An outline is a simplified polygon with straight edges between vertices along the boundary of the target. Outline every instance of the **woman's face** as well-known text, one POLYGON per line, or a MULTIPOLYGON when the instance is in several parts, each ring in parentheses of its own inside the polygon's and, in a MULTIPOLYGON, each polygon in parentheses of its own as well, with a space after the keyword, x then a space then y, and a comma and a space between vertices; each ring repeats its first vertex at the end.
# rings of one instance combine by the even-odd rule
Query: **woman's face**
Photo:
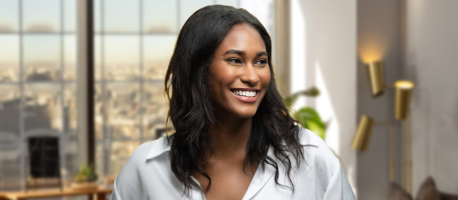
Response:
POLYGON ((271 77, 266 48, 264 42, 256 29, 250 25, 244 23, 233 26, 218 47, 213 57, 210 67, 209 72, 210 92, 217 116, 222 117, 234 116, 240 118, 249 118, 254 116, 267 90, 271 77))

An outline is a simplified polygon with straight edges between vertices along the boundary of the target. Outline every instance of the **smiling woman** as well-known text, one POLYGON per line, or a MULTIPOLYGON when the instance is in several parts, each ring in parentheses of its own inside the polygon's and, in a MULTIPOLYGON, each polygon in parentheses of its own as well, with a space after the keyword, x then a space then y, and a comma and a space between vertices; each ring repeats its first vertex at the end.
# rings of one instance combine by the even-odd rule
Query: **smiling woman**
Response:
POLYGON ((216 5, 205 7, 195 12, 185 23, 179 34, 175 49, 166 74, 165 86, 170 105, 169 116, 176 130, 175 134, 144 144, 137 148, 116 179, 112 199, 310 199, 354 199, 353 193, 338 160, 320 138, 311 132, 296 125, 300 123, 292 119, 277 90, 271 62, 271 42, 269 34, 259 21, 244 9, 238 9, 227 6, 216 5))

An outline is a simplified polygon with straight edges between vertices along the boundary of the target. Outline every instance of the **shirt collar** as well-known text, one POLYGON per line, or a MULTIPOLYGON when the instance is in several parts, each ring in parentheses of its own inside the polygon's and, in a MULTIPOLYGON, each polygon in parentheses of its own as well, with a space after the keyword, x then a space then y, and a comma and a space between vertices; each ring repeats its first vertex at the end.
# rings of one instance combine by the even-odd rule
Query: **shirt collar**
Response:
POLYGON ((300 135, 300 143, 305 146, 312 146, 319 147, 320 142, 321 138, 317 135, 311 131, 307 129, 303 128, 300 131, 304 133, 300 135))
MULTIPOLYGON (((244 196, 242 200, 248 200, 255 196, 273 176, 275 173, 276 169, 272 166, 268 164, 263 165, 265 166, 264 170, 257 170, 249 186, 247 191, 244 196)), ((301 128, 300 141, 300 143, 304 146, 310 146, 319 147, 319 143, 321 138, 316 135, 312 132, 307 129, 301 128)), ((268 156, 275 159, 276 158, 272 147, 269 147, 268 152, 268 156)), ((258 168, 260 167, 259 165, 258 168)))
MULTIPOLYGON (((170 151, 170 145, 169 145, 166 137, 163 137, 153 142, 150 150, 146 158, 148 160, 156 157, 166 152, 170 151)), ((319 137, 309 130, 307 129, 302 129, 301 131, 307 134, 301 134, 300 138, 301 142, 302 145, 307 146, 313 146, 318 147, 319 145, 319 137)))
POLYGON ((166 152, 170 151, 170 145, 169 145, 166 137, 163 137, 153 142, 150 150, 146 158, 148 160, 156 157, 166 152))

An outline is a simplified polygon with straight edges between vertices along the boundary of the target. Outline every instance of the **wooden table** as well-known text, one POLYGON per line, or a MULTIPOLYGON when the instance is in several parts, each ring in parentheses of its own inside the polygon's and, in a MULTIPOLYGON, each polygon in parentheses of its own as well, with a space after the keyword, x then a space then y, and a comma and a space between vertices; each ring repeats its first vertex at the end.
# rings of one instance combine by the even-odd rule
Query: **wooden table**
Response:
POLYGON ((0 192, 0 200, 25 200, 31 198, 38 198, 61 197, 65 196, 88 195, 96 195, 98 200, 105 200, 106 194, 111 194, 113 190, 112 188, 106 188, 102 186, 98 186, 100 187, 96 189, 81 189, 75 190, 71 188, 64 188, 62 192, 60 189, 51 189, 32 191, 24 192, 26 191, 8 192, 0 192))

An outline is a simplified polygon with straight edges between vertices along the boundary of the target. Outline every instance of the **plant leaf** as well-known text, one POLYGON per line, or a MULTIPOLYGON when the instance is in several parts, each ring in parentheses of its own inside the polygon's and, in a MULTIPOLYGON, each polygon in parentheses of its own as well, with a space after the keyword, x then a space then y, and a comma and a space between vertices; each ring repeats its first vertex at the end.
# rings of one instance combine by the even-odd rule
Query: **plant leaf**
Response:
POLYGON ((304 126, 304 128, 306 128, 313 132, 319 136, 324 140, 326 135, 325 131, 326 127, 324 123, 322 122, 321 118, 316 110, 312 108, 308 107, 304 107, 297 111, 297 120, 301 122, 304 126))

